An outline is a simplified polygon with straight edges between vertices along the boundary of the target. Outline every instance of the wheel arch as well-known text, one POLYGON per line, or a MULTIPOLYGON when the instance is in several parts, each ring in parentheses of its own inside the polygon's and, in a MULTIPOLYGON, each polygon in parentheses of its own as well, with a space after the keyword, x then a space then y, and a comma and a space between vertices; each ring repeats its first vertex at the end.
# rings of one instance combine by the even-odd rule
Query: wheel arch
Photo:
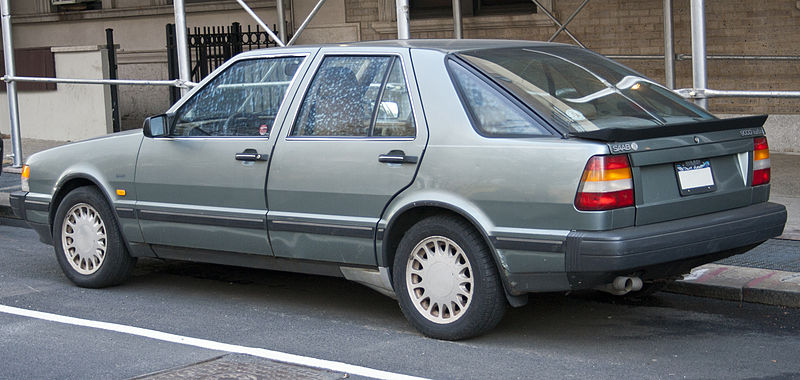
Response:
POLYGON ((482 237, 491 254, 502 283, 506 297, 510 304, 515 307, 522 306, 527 303, 527 295, 519 296, 512 295, 509 291, 508 277, 502 259, 492 243, 486 228, 481 224, 479 220, 463 208, 449 203, 438 201, 417 201, 406 205, 397 210, 389 221, 383 234, 380 254, 382 261, 389 269, 389 283, 393 283, 393 269, 394 255, 405 232, 416 223, 427 217, 435 215, 449 215, 464 220, 474 228, 482 237))
POLYGON ((384 232, 382 237, 381 262, 390 268, 390 275, 394 256, 400 241, 407 230, 412 226, 418 222, 429 216, 445 214, 461 219, 467 222, 477 231, 481 234, 486 245, 489 247, 498 270, 505 282, 505 277, 500 269, 502 268, 498 255, 492 244, 487 231, 475 217, 462 208, 449 203, 438 201, 417 201, 406 205, 397 210, 389 221, 384 232))
MULTIPOLYGON (((83 173, 75 173, 64 176, 58 183, 54 192, 50 207, 48 221, 52 230, 55 218, 56 211, 67 194, 80 187, 87 186, 92 186, 99 190, 105 199, 112 211, 114 217, 118 218, 114 209, 113 204, 109 195, 100 181, 93 176, 83 173)), ((117 219, 117 223, 120 221, 117 219)))

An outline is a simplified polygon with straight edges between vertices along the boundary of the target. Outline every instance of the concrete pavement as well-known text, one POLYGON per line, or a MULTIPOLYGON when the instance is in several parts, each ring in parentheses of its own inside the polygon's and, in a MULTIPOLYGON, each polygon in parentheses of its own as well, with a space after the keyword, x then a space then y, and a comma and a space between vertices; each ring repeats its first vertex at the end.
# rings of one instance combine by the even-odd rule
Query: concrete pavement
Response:
MULTIPOLYGON (((755 250, 733 258, 695 268, 685 279, 676 282, 667 287, 667 291, 685 294, 729 300, 796 307, 800 307, 800 251, 784 248, 778 249, 777 254, 764 258, 763 250, 755 250)), ((784 240, 800 241, 800 155, 771 153, 772 172, 770 201, 785 205, 788 211, 788 219, 783 235, 769 242, 784 240)), ((8 194, 19 188, 19 169, 9 167, 10 161, 6 158, 3 162, 3 173, 0 177, 0 224, 21 224, 14 217, 9 205, 8 194)), ((58 141, 24 139, 23 144, 23 153, 30 154, 66 143, 58 141)), ((5 152, 11 152, 10 141, 4 138, 5 152)))

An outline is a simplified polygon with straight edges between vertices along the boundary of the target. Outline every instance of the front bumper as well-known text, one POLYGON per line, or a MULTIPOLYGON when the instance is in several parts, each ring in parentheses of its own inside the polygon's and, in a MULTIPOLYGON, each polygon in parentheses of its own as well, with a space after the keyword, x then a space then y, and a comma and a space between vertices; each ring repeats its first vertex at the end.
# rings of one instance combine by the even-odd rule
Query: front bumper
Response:
POLYGON ((686 273, 693 267, 745 252, 769 239, 781 235, 786 222, 787 212, 783 205, 772 203, 760 203, 755 205, 677 220, 605 231, 572 231, 564 243, 566 280, 559 285, 547 287, 535 281, 546 278, 539 274, 515 274, 512 267, 509 277, 514 294, 544 289, 561 290, 586 289, 609 283, 618 275, 636 275, 645 280, 675 277, 686 273))
POLYGON ((10 205, 15 215, 24 221, 36 231, 39 236, 41 242, 52 245, 52 233, 49 224, 32 222, 28 217, 28 211, 36 211, 45 212, 49 210, 49 205, 41 202, 34 202, 26 200, 28 193, 21 190, 10 194, 9 197, 10 205))

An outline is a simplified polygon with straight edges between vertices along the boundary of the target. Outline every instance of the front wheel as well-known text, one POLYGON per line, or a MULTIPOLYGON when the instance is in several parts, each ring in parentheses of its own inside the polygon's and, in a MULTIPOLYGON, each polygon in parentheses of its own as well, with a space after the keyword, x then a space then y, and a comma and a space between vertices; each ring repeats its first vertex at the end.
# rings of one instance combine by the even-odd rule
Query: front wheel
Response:
POLYGON ((57 259, 62 271, 72 282, 81 287, 98 288, 119 284, 128 278, 136 262, 128 253, 122 238, 118 224, 107 202, 100 192, 92 187, 79 187, 66 195, 56 211, 53 227, 54 246, 57 259))
POLYGON ((400 242, 394 260, 393 283, 401 309, 412 325, 427 336, 439 339, 452 340, 463 339, 479 335, 495 327, 502 318, 506 307, 505 295, 489 249, 480 234, 469 224, 462 220, 445 216, 433 216, 418 222, 407 231, 400 242))

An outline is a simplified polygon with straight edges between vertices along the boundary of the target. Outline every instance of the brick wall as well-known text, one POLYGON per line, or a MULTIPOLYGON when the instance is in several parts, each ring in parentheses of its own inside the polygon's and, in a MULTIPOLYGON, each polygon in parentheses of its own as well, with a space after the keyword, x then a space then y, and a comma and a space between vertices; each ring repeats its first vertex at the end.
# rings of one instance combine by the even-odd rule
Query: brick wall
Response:
MULTIPOLYGON (((773 0, 760 2, 737 0, 706 2, 707 37, 707 51, 709 55, 800 55, 800 4, 795 0, 773 0)), ((663 55, 663 0, 594 0, 573 21, 567 28, 589 48, 606 55, 663 55)), ((752 61, 708 60, 708 86, 713 89, 758 90, 800 90, 800 61, 752 61)), ((555 26, 540 15, 507 15, 464 18, 464 37, 536 40, 547 40, 555 30, 555 26)), ((394 14, 393 2, 384 0, 346 0, 346 21, 361 23, 361 40, 391 39, 396 37, 396 25, 386 18, 394 14), (385 19, 380 21, 379 14, 383 14, 385 19)), ((749 113, 800 114, 800 99, 714 98, 710 102, 711 111, 717 113, 749 113)), ((676 54, 691 54, 689 0, 674 0, 674 30, 676 54)), ((411 38, 452 38, 452 19, 411 20, 411 38)), ((619 60, 659 82, 664 82, 664 60, 619 60)), ((680 88, 691 87, 691 60, 676 61, 676 86, 680 88)), ((560 20, 565 20, 581 2, 580 0, 553 0, 555 13, 560 20)), ((572 43, 570 39, 563 33, 556 42, 572 43)))

